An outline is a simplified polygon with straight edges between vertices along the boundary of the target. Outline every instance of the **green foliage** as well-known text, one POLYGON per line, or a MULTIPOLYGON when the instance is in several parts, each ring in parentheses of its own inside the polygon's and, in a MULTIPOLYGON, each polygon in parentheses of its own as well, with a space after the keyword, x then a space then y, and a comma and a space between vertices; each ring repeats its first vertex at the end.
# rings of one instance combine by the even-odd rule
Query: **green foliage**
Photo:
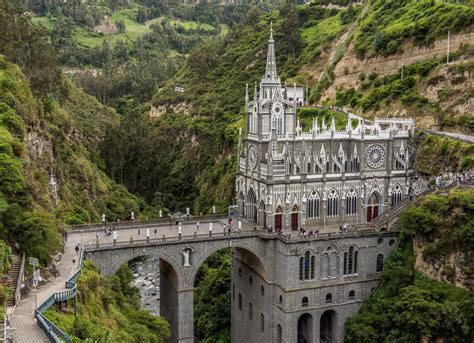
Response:
POLYGON ((75 318, 71 307, 65 314, 52 307, 46 312, 46 316, 63 330, 72 336, 73 342, 79 342, 88 339, 101 342, 142 342, 159 343, 171 335, 170 326, 163 318, 153 315, 149 312, 140 308, 138 290, 131 285, 132 273, 127 265, 122 266, 114 277, 106 278, 101 276, 92 262, 86 261, 78 281, 78 314, 75 318))
POLYGON ((402 0, 379 0, 371 2, 367 17, 362 19, 356 33, 354 43, 358 56, 362 57, 366 54, 381 54, 385 56, 399 52, 404 41, 413 41, 416 45, 427 46, 433 43, 436 39, 446 37, 448 31, 455 33, 472 26, 474 22, 474 7, 462 4, 452 4, 440 1, 430 0, 402 0))
POLYGON ((417 169, 425 174, 436 175, 440 175, 444 171, 466 171, 472 169, 474 166, 474 144, 465 143, 453 139, 427 134, 420 134, 418 138, 417 159, 417 169))
POLYGON ((230 249, 226 249, 218 252, 212 255, 200 268, 195 282, 196 290, 194 298, 195 320, 195 331, 197 336, 201 342, 210 343, 218 342, 222 343, 226 342, 230 342, 231 295, 230 284, 230 275, 232 254, 230 249))

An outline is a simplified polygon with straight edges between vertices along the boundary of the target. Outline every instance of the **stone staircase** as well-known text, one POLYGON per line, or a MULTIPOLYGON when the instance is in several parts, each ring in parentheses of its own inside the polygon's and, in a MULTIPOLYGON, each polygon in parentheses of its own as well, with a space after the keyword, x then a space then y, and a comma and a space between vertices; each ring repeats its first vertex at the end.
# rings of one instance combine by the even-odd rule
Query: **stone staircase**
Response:
POLYGON ((15 306, 15 297, 16 289, 21 268, 22 258, 20 255, 13 254, 12 257, 12 264, 10 269, 8 273, 8 280, 3 284, 10 286, 11 288, 11 293, 6 301, 6 305, 7 307, 11 307, 15 306))

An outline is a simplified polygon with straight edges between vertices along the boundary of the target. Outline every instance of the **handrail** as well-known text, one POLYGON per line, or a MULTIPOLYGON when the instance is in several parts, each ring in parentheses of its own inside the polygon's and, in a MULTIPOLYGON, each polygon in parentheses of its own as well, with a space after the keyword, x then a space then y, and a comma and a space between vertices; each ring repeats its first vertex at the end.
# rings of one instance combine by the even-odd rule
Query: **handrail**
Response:
POLYGON ((16 286, 15 291, 14 300, 15 298, 15 304, 18 304, 21 299, 21 286, 24 280, 25 264, 25 252, 22 253, 22 258, 16 286))
MULTIPOLYGON (((181 218, 176 218, 172 217, 156 219, 152 220, 137 220, 133 221, 129 220, 123 221, 113 221, 107 222, 107 226, 124 227, 128 227, 141 226, 146 227, 147 225, 168 224, 172 222, 177 220, 181 222, 194 222, 201 221, 210 220, 218 218, 224 218, 229 215, 226 213, 221 213, 217 214, 198 216, 185 216, 181 218)), ((72 231, 95 229, 101 228, 104 225, 101 223, 94 223, 90 224, 80 224, 71 226, 72 231)))
POLYGON ((72 341, 70 336, 59 328, 42 314, 53 305, 58 302, 74 298, 77 294, 77 286, 76 281, 81 272, 83 261, 84 249, 82 244, 80 250, 79 267, 77 270, 65 283, 67 290, 54 293, 43 302, 35 311, 35 316, 37 320, 37 323, 51 341, 55 343, 60 343, 64 342, 69 343, 72 341))
POLYGON ((155 245, 164 245, 179 242, 185 242, 194 241, 198 239, 201 240, 228 239, 232 239, 238 237, 250 237, 257 236, 258 232, 254 230, 247 231, 233 230, 229 231, 228 226, 224 224, 224 230, 221 232, 210 232, 206 234, 199 234, 180 236, 167 237, 163 235, 161 238, 117 241, 112 243, 101 243, 97 242, 94 244, 84 244, 84 251, 93 251, 104 250, 128 247, 137 247, 155 245))

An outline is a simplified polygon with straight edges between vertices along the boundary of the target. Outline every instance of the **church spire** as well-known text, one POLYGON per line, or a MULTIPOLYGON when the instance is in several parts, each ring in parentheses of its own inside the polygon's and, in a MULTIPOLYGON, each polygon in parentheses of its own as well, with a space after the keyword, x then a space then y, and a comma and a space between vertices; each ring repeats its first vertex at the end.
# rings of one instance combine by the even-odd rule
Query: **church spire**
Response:
POLYGON ((270 36, 268 42, 268 47, 267 56, 266 67, 265 78, 268 79, 277 79, 276 61, 275 54, 274 44, 273 33, 272 23, 271 21, 270 36))

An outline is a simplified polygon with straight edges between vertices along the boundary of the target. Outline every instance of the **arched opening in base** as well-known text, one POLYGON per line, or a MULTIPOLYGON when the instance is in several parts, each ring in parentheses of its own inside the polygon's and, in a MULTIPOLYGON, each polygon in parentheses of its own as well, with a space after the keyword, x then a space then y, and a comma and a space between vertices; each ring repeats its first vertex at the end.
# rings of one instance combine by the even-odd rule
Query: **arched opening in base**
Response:
POLYGON ((313 341, 313 318, 311 314, 305 313, 299 317, 298 322, 297 339, 297 343, 312 343, 313 341))
POLYGON ((336 333, 337 315, 334 310, 325 311, 321 317, 320 324, 320 343, 332 343, 336 342, 336 337, 337 337, 336 333))

